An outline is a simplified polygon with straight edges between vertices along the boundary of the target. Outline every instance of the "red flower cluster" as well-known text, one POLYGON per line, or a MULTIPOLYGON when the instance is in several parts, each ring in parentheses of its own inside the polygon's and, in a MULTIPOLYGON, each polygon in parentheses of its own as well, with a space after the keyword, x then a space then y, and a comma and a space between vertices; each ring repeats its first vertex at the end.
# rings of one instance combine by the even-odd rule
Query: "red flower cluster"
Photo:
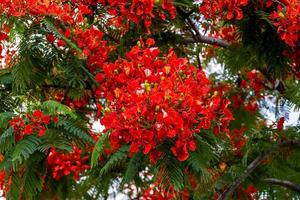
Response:
POLYGON ((69 153, 61 153, 55 150, 55 148, 52 148, 49 155, 47 159, 48 169, 52 171, 52 175, 55 180, 60 180, 63 176, 67 176, 71 174, 73 174, 73 179, 78 181, 79 177, 80 173, 81 173, 90 168, 90 166, 86 164, 90 158, 87 156, 82 157, 82 153, 80 149, 74 145, 73 146, 73 151, 69 153))
POLYGON ((0 13, 5 13, 9 15, 18 17, 23 16, 29 15, 34 16, 52 16, 58 19, 63 21, 64 23, 75 24, 82 23, 84 20, 84 15, 93 13, 92 12, 87 5, 91 5, 96 3, 93 1, 86 1, 82 2, 75 0, 70 1, 62 0, 64 1, 46 0, 30 0, 26 1, 16 0, 2 0, 0 3, 0 13))
POLYGON ((78 45, 78 47, 82 49, 83 50, 83 54, 87 57, 87 66, 89 70, 94 72, 97 69, 101 67, 106 60, 111 49, 111 48, 107 46, 107 42, 103 40, 102 41, 103 37, 104 34, 94 26, 91 27, 85 30, 78 29, 74 31, 74 35, 75 40, 78 45))
POLYGON ((3 23, 1 26, 0 37, 0 69, 4 67, 9 63, 16 51, 13 48, 13 44, 10 42, 8 42, 9 36, 10 28, 7 24, 3 23))
POLYGON ((256 96, 244 97, 238 92, 238 94, 232 97, 233 103, 233 109, 237 109, 241 107, 242 106, 244 106, 247 111, 251 113, 256 113, 258 110, 258 105, 257 100, 261 99, 264 95, 263 93, 262 93, 265 88, 264 83, 264 78, 262 74, 259 71, 255 70, 250 70, 252 71, 247 71, 240 74, 240 79, 238 85, 238 90, 242 89, 247 91, 248 94, 250 90, 254 91, 255 95, 256 96))
POLYGON ((69 14, 71 10, 69 6, 66 5, 63 7, 51 0, 32 0, 28 1, 12 0, 4 0, 0 2, 1 13, 6 13, 9 15, 18 17, 27 15, 31 15, 35 16, 40 15, 47 15, 60 16, 67 21, 72 21, 72 17, 69 14))
MULTIPOLYGON (((2 190, 2 192, 5 188, 5 180, 6 174, 5 170, 1 170, 0 173, 0 190, 2 190)), ((3 155, 0 154, 0 165, 1 163, 2 162, 4 158, 3 155)))
POLYGON ((188 200, 189 194, 187 190, 186 189, 180 192, 175 191, 174 188, 175 187, 171 187, 167 190, 164 189, 160 187, 161 183, 161 180, 159 180, 154 183, 150 185, 150 187, 144 190, 142 196, 138 199, 143 200, 166 200, 175 199, 179 198, 183 200, 188 200))
POLYGON ((55 123, 58 121, 58 118, 54 117, 51 119, 49 115, 44 115, 42 111, 40 110, 35 110, 32 115, 27 114, 26 116, 27 118, 24 123, 22 118, 18 116, 11 120, 10 122, 10 126, 13 127, 15 133, 15 137, 17 141, 21 140, 25 135, 29 135, 34 134, 36 131, 40 137, 44 135, 46 130, 45 126, 49 124, 51 120, 55 123))
MULTIPOLYGON (((3 190, 5 189, 5 178, 6 174, 5 170, 1 170, 3 171, 0 171, 0 190, 4 191, 3 190)), ((1 194, 0 197, 2 196, 1 194)))
POLYGON ((125 19, 129 19, 131 22, 138 23, 142 21, 144 22, 145 27, 151 27, 152 19, 155 18, 156 14, 163 20, 165 20, 166 16, 164 11, 168 11, 171 19, 174 19, 176 15, 176 10, 171 0, 164 0, 160 1, 150 0, 133 0, 129 2, 126 0, 112 0, 108 1, 104 0, 101 0, 102 5, 109 5, 109 11, 111 16, 113 16, 114 25, 120 26, 122 21, 125 19), (159 8, 154 9, 156 5, 159 8))
POLYGON ((257 191, 255 187, 251 184, 245 189, 241 188, 240 187, 240 191, 238 193, 238 199, 244 199, 245 194, 247 198, 249 200, 256 200, 257 198, 257 191))
POLYGON ((136 46, 127 54, 127 59, 119 59, 114 63, 110 63, 103 66, 103 72, 98 74, 96 78, 100 86, 97 90, 97 93, 101 93, 109 100, 109 112, 101 119, 101 123, 105 126, 107 130, 111 129, 110 140, 111 144, 114 149, 118 149, 122 144, 130 144, 130 152, 134 153, 143 150, 144 154, 149 154, 152 161, 157 160, 161 154, 156 148, 161 144, 167 141, 173 141, 174 143, 171 148, 172 153, 181 161, 187 160, 190 151, 195 151, 196 145, 193 135, 198 133, 203 129, 210 129, 213 123, 219 123, 222 132, 225 130, 229 122, 233 118, 230 111, 228 110, 229 100, 223 97, 223 93, 216 91, 212 94, 213 88, 206 77, 204 72, 188 64, 187 60, 182 58, 177 58, 171 49, 166 57, 159 58, 160 52, 158 48, 147 48, 143 49, 136 46))
POLYGON ((248 4, 248 0, 204 0, 202 4, 199 9, 201 14, 202 14, 208 19, 218 20, 222 20, 225 19, 225 15, 227 20, 234 20, 232 19, 241 20, 243 17, 243 13, 242 8, 246 6, 248 4))
POLYGON ((270 16, 271 19, 274 20, 274 24, 277 28, 278 33, 279 33, 282 40, 286 42, 289 46, 293 47, 297 46, 298 43, 300 39, 300 5, 299 0, 286 0, 281 3, 277 5, 277 10, 273 12, 270 16))
POLYGON ((222 38, 229 42, 237 42, 240 37, 240 36, 237 31, 236 27, 232 25, 226 27, 222 27, 221 26, 220 31, 218 35, 222 38))
POLYGON ((241 156, 241 150, 244 145, 245 145, 246 139, 244 136, 245 127, 241 127, 240 129, 233 129, 228 136, 230 139, 231 140, 234 153, 237 156, 241 156))

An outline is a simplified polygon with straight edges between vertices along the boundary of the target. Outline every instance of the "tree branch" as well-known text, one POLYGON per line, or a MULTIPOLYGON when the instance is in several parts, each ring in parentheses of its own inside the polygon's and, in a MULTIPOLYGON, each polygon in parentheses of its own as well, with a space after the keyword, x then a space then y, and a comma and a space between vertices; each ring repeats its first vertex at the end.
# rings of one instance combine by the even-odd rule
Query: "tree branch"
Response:
POLYGON ((298 193, 300 193, 300 185, 298 185, 289 181, 285 180, 281 180, 273 178, 267 178, 263 180, 265 181, 272 184, 281 186, 289 189, 294 191, 298 193))
POLYGON ((261 162, 275 151, 279 150, 279 149, 287 147, 300 148, 300 140, 289 140, 274 145, 274 146, 269 149, 265 151, 260 155, 253 161, 250 164, 244 172, 235 182, 231 184, 231 186, 222 193, 218 199, 219 200, 227 200, 230 196, 239 186, 260 164, 261 162))
POLYGON ((214 45, 222 47, 227 48, 231 45, 230 43, 224 40, 217 38, 205 36, 201 35, 199 38, 199 36, 196 38, 183 38, 182 40, 178 41, 178 43, 183 44, 190 44, 203 43, 207 44, 214 45))
POLYGON ((192 32, 193 38, 186 38, 181 42, 184 42, 184 44, 199 43, 203 43, 220 46, 221 47, 228 48, 230 45, 230 43, 224 40, 216 38, 205 36, 201 34, 197 26, 191 18, 191 13, 186 13, 183 9, 179 8, 177 8, 179 13, 184 17, 187 23, 194 32, 193 34, 192 32))

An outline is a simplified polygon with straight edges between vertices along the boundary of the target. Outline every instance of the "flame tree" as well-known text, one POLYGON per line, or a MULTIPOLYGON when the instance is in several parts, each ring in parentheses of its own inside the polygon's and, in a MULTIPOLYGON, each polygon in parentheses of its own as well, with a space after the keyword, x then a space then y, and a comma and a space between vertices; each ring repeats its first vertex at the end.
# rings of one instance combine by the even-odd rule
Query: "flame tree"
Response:
POLYGON ((0 62, 0 188, 6 199, 110 199, 117 195, 124 199, 156 200, 183 199, 295 199, 300 197, 300 149, 299 128, 296 123, 285 124, 291 112, 300 108, 299 80, 300 76, 300 4, 298 0, 118 0, 0 0, 0 62))

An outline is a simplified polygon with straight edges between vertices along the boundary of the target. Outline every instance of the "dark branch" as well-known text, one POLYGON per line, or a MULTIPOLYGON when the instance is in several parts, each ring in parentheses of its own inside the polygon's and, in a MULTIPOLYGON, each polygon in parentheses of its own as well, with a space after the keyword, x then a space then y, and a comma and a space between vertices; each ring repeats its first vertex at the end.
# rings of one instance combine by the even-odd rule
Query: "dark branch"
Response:
POLYGON ((267 178, 263 180, 265 181, 272 184, 281 186, 289 189, 294 191, 298 193, 300 193, 300 185, 298 185, 289 181, 276 179, 274 178, 267 178))
POLYGON ((222 193, 218 199, 219 200, 227 200, 230 196, 239 186, 257 167, 261 164, 261 162, 274 152, 282 148, 288 147, 299 148, 300 148, 300 140, 289 140, 274 145, 274 146, 264 152, 260 155, 253 161, 250 164, 244 172, 235 182, 231 184, 231 186, 222 193))
POLYGON ((230 43, 224 40, 217 38, 210 37, 201 35, 199 38, 199 36, 196 38, 183 38, 182 40, 178 41, 178 43, 183 44, 190 44, 203 43, 207 44, 214 45, 222 47, 227 48, 231 45, 230 43))
POLYGON ((194 22, 192 18, 190 17, 191 15, 191 13, 186 13, 183 9, 179 8, 177 8, 179 13, 184 17, 186 21, 189 26, 194 32, 193 34, 192 32, 193 38, 186 38, 182 41, 184 41, 184 44, 199 43, 204 43, 218 46, 222 47, 227 48, 230 46, 230 43, 224 40, 216 38, 205 36, 201 34, 197 26, 194 22))

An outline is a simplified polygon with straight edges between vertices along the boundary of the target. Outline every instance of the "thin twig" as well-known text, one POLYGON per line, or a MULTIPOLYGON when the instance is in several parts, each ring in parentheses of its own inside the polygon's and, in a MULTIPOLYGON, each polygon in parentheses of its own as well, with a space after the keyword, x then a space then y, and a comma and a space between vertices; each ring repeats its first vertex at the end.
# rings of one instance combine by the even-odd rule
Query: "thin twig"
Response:
POLYGON ((281 180, 273 178, 267 178, 263 180, 265 181, 272 184, 281 186, 289 189, 294 191, 298 193, 300 193, 300 185, 298 185, 289 181, 285 180, 281 180))
POLYGON ((263 160, 273 153, 273 152, 285 147, 289 147, 300 148, 300 140, 289 140, 274 145, 274 146, 267 150, 256 158, 255 160, 250 163, 250 164, 244 172, 236 181, 232 183, 230 187, 223 192, 218 199, 219 200, 227 200, 231 195, 240 185, 261 163, 263 160))

